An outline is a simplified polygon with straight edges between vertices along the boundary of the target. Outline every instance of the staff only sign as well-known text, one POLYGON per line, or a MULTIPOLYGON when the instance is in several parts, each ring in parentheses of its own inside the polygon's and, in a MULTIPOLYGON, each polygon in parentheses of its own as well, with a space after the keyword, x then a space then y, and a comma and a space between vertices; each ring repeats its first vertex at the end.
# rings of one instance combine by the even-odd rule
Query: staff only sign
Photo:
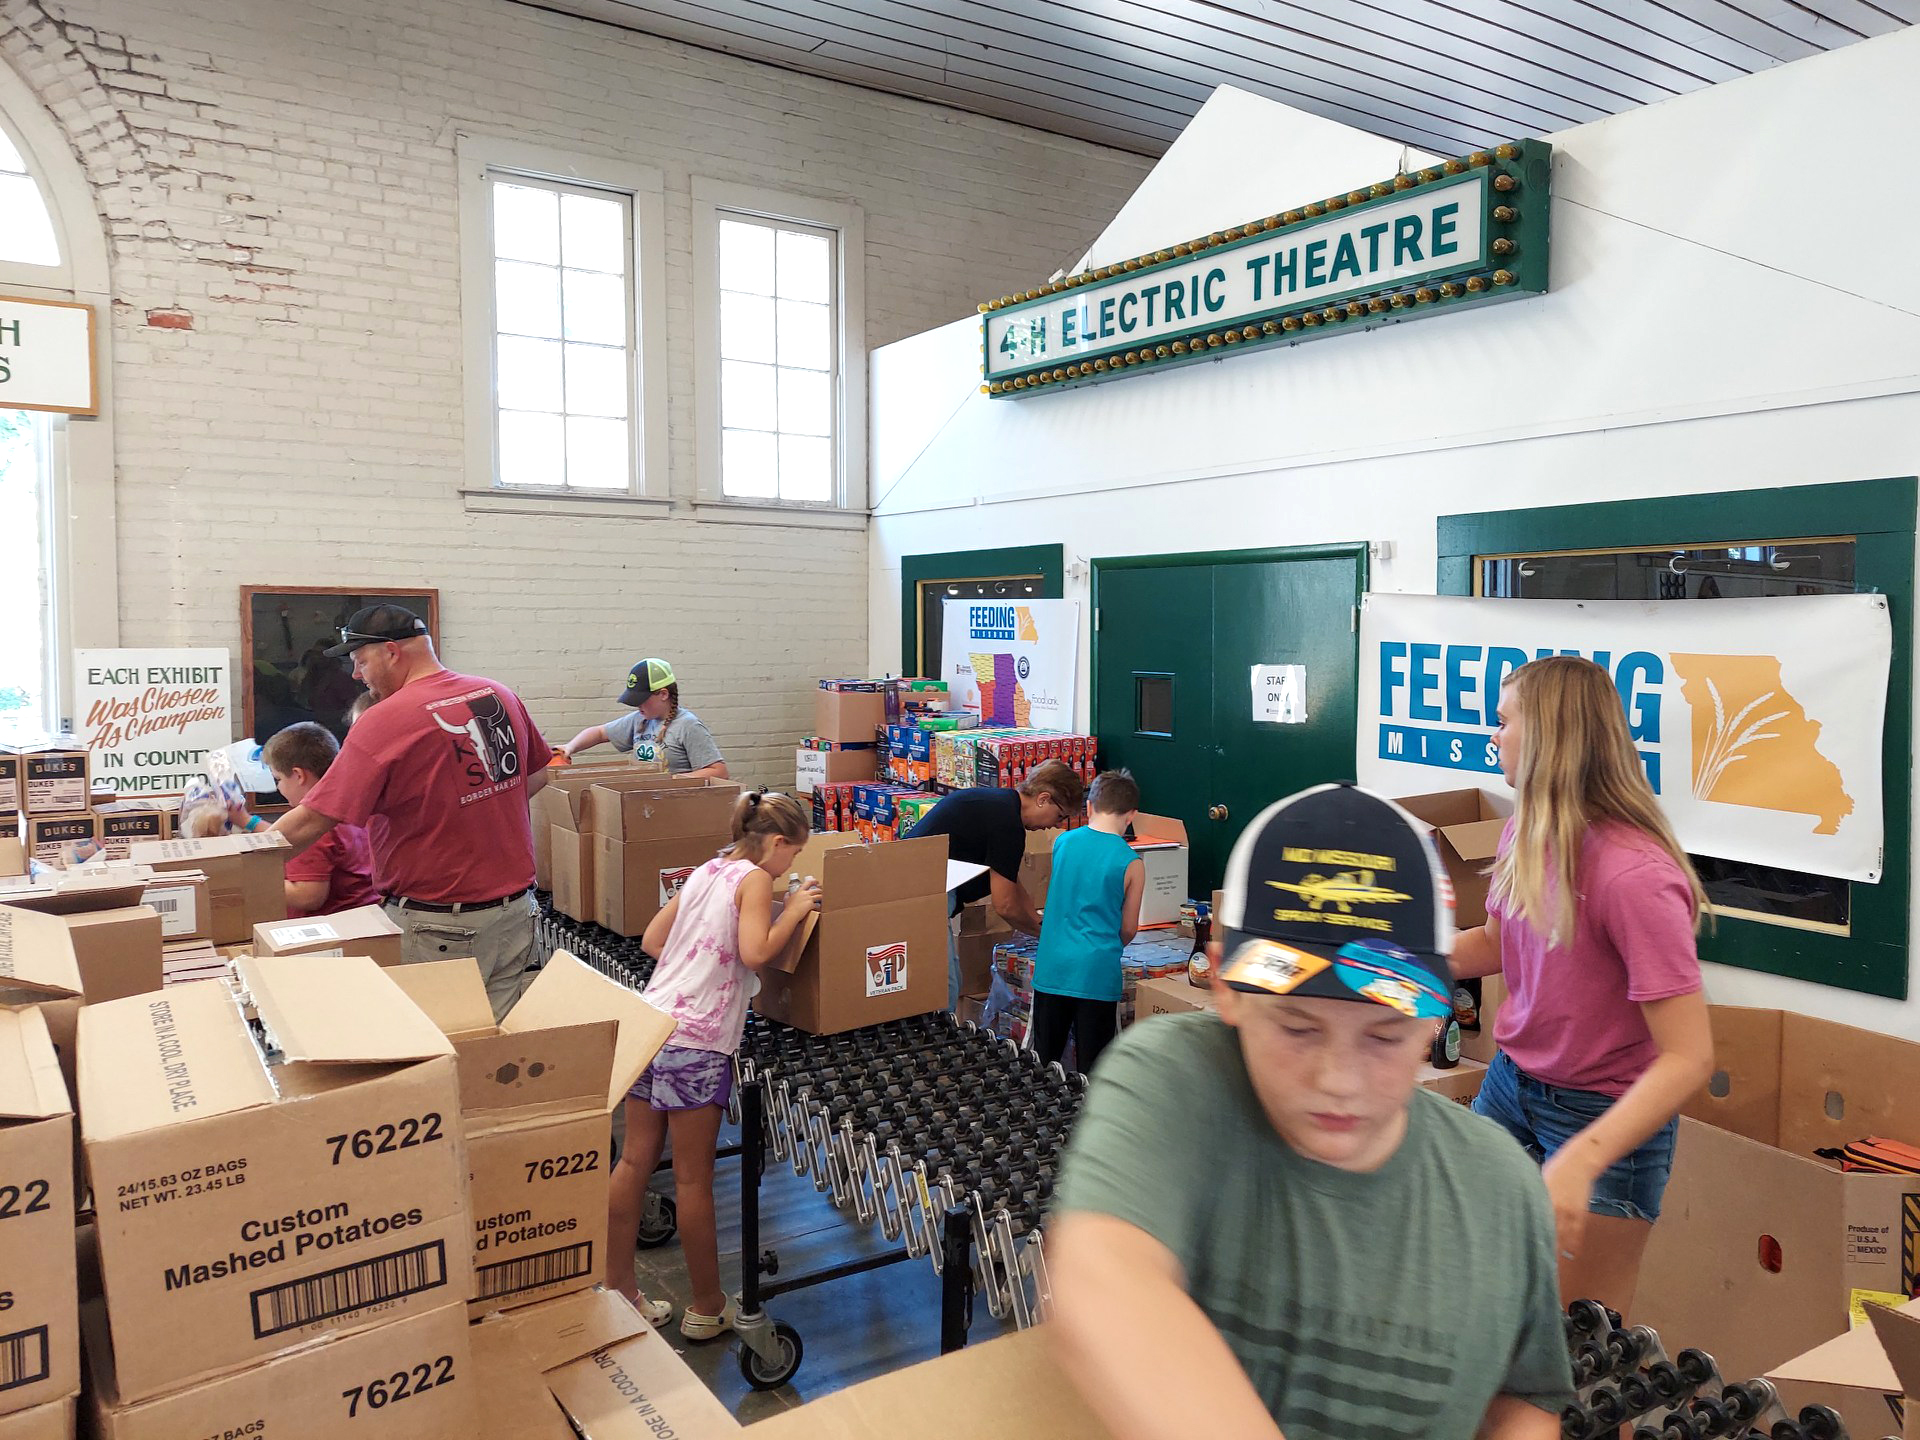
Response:
POLYGON ((1274 343, 1291 344, 1338 330, 1358 329, 1546 290, 1551 147, 1535 140, 1482 152, 1096 270, 982 305, 985 393, 1011 396, 1042 388, 1094 382, 1131 369, 1183 363, 1274 343))
POLYGON ((943 673, 954 705, 978 712, 985 727, 1072 731, 1073 727, 1078 644, 1078 603, 1064 600, 948 600, 944 602, 942 633, 943 673))
POLYGON ((1416 794, 1462 783, 1505 789, 1491 740, 1504 677, 1538 655, 1571 654, 1590 658, 1612 676, 1646 772, 1681 842, 1693 853, 1866 882, 1878 882, 1883 868, 1882 747, 1892 636, 1885 596, 1853 595, 1664 602, 1511 600, 1373 594, 1365 597, 1361 623, 1358 760, 1360 781, 1389 794, 1416 794))

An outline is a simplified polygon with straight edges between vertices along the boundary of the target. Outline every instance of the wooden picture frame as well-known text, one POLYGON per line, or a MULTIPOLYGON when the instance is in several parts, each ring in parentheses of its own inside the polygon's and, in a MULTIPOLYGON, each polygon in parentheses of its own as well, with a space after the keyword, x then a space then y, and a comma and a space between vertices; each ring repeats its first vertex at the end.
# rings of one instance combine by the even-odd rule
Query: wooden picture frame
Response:
POLYGON ((304 586, 300 587, 242 586, 240 590, 243 723, 246 735, 262 742, 287 725, 313 719, 343 738, 347 708, 364 688, 352 677, 350 659, 323 661, 312 652, 338 642, 338 630, 356 610, 374 604, 402 605, 425 620, 437 651, 440 640, 438 589, 304 586))

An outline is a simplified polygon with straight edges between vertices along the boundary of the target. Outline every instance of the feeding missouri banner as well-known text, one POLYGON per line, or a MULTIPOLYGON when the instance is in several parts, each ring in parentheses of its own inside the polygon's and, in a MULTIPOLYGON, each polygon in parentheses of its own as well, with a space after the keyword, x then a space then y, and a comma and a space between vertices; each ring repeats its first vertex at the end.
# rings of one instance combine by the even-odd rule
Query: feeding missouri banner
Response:
POLYGON ((1883 872, 1882 750, 1892 635, 1885 596, 1849 595, 1660 602, 1515 600, 1373 594, 1365 597, 1360 625, 1358 779, 1392 796, 1471 786, 1507 793, 1491 741, 1503 678, 1537 655, 1576 654, 1593 660, 1613 676, 1637 751, 1680 841, 1692 853, 1872 883, 1883 872))
POLYGON ((1073 730, 1078 641, 1078 604, 1070 600, 945 600, 942 635, 943 673, 954 705, 979 712, 984 727, 1073 730))

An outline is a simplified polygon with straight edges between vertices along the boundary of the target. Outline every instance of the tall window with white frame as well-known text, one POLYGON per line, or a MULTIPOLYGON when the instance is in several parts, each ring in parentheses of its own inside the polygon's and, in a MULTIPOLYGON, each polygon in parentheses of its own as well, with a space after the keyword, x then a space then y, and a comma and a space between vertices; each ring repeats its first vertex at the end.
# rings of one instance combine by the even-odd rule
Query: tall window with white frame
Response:
POLYGON ((637 488, 636 381, 632 201, 629 195, 508 173, 488 175, 494 268, 493 343, 496 439, 495 483, 498 487, 628 492, 637 488))
POLYGON ((840 380, 838 235, 835 231, 729 211, 719 219, 721 488, 725 498, 830 505, 839 499, 838 422, 840 380))

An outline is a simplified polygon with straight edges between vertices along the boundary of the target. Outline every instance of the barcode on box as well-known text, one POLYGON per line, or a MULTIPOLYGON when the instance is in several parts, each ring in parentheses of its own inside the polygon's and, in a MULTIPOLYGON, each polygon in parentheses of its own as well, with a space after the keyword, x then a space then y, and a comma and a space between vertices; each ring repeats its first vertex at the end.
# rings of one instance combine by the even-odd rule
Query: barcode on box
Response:
POLYGON ((272 928, 268 932, 271 942, 277 947, 304 944, 340 938, 338 932, 330 923, 313 923, 300 925, 285 925, 272 928))
POLYGON ((179 900, 171 895, 161 896, 150 894, 146 898, 146 903, 163 914, 170 914, 179 910, 180 906, 179 900))
POLYGON ((45 1380, 50 1372, 48 1327, 44 1325, 32 1329, 15 1332, 0 1337, 0 1392, 45 1380))
POLYGON ((519 1258, 479 1267, 476 1272, 477 1299, 486 1300, 576 1279, 593 1273, 592 1242, 584 1242, 519 1258))
POLYGON ((150 889, 145 892, 144 902, 158 912, 162 920, 162 938, 177 938, 193 935, 199 926, 195 890, 191 887, 177 887, 168 889, 150 889))
POLYGON ((436 1241, 252 1292, 254 1337, 263 1339, 373 1305, 386 1303, 447 1284, 444 1241, 436 1241))

